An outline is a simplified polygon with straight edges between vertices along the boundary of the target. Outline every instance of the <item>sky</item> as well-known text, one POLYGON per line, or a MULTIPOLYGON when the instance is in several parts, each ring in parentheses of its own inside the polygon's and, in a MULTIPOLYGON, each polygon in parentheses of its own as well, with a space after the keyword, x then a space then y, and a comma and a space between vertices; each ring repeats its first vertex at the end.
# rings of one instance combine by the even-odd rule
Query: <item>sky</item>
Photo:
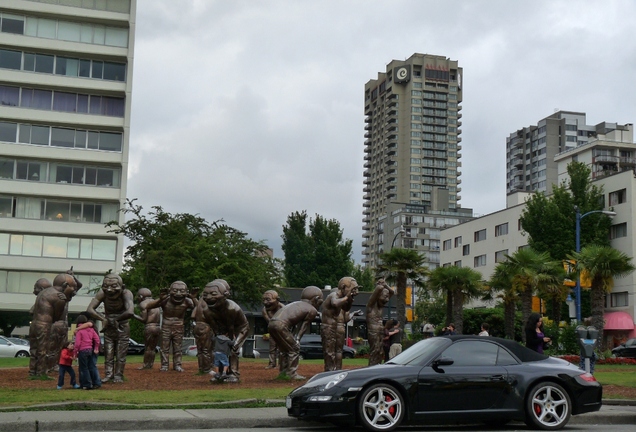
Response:
POLYGON ((364 110, 364 85, 394 59, 404 60, 416 53, 446 56, 463 67, 461 207, 470 208, 479 216, 505 208, 505 137, 560 110, 587 112, 587 125, 603 122, 630 123, 636 122, 636 38, 633 34, 636 17, 636 1, 535 0, 519 1, 448 0, 444 1, 408 0, 285 0, 138 0, 135 37, 128 196, 147 210, 158 205, 168 212, 197 214, 211 222, 220 220, 274 249, 274 257, 283 259, 281 231, 291 213, 301 211, 339 221, 344 238, 353 240, 353 259, 360 264, 362 257, 364 110))

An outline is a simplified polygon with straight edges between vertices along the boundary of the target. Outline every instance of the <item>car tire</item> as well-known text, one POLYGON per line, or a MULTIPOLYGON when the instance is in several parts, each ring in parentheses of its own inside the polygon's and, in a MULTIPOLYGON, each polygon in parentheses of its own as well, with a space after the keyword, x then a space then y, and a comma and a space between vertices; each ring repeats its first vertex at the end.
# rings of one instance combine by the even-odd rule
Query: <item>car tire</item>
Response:
POLYGON ((374 432, 386 432, 391 431, 398 427, 404 418, 406 406, 403 398, 400 392, 394 387, 388 384, 381 383, 370 386, 363 391, 358 401, 358 417, 363 427, 368 430, 374 432))
POLYGON ((20 351, 16 353, 15 357, 19 357, 21 358, 28 357, 30 356, 28 352, 26 351, 20 351))
POLYGON ((353 354, 346 352, 348 353, 343 353, 343 358, 350 359, 354 358, 353 354))
POLYGON ((572 405, 567 391, 561 386, 553 382, 543 382, 534 386, 528 394, 526 402, 526 424, 530 427, 543 430, 558 430, 563 428, 569 421, 571 415, 572 405))

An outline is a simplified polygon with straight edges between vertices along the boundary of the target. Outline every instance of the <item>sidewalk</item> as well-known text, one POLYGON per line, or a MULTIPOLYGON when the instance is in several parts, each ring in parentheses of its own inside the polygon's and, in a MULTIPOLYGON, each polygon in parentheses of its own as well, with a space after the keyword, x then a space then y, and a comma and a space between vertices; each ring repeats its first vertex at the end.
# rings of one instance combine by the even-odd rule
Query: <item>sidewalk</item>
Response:
MULTIPOLYGON (((0 432, 47 431, 90 430, 166 430, 236 428, 288 428, 313 425, 287 416, 287 411, 283 406, 274 408, 196 409, 167 409, 48 411, 0 412, 0 432)), ((572 417, 569 424, 597 424, 601 425, 614 424, 636 424, 636 401, 611 401, 607 400, 599 412, 585 414, 572 417)))

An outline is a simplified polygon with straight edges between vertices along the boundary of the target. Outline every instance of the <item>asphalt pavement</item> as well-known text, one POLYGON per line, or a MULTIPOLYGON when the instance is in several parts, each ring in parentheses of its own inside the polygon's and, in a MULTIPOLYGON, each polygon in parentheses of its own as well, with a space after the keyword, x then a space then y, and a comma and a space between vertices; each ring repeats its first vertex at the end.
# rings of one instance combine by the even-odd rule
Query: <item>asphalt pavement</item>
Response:
MULTIPOLYGON (((63 409, 63 404, 42 406, 36 411, 0 411, 0 432, 46 431, 97 430, 167 430, 249 428, 293 428, 313 425, 287 416, 285 407, 261 408, 242 408, 174 409, 161 409, 107 410, 96 406, 92 410, 88 404, 86 410, 67 411, 63 409)), ((570 420, 570 425, 583 424, 597 425, 620 424, 636 424, 636 401, 606 400, 600 411, 574 416, 570 420)), ((254 401, 243 401, 249 403, 254 401)))

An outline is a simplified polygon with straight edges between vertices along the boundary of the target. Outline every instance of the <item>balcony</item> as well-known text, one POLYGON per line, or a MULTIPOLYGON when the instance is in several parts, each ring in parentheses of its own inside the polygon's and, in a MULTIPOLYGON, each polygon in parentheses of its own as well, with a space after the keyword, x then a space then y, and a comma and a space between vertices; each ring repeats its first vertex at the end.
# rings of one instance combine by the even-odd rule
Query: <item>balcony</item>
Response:
POLYGON ((593 163, 606 163, 617 164, 620 160, 620 158, 616 156, 604 155, 598 155, 594 157, 593 158, 593 163))
POLYGON ((636 166, 636 158, 630 157, 620 157, 620 162, 621 166, 636 166))

